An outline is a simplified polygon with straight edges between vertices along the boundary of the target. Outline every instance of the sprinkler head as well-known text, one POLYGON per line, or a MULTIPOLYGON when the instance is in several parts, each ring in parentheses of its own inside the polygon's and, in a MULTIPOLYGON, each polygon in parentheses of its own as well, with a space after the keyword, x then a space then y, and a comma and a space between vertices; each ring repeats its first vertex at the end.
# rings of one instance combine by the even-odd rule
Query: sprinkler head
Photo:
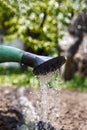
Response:
POLYGON ((0 46, 0 63, 7 62, 17 62, 23 64, 27 66, 33 67, 34 68, 33 72, 35 72, 33 73, 37 75, 44 74, 45 74, 49 72, 54 71, 57 69, 58 69, 64 64, 66 60, 65 57, 61 56, 57 57, 52 58, 54 57, 43 56, 37 55, 32 53, 26 52, 16 48, 12 47, 4 46, 0 46))
POLYGON ((44 75, 50 72, 54 71, 58 69, 65 63, 66 59, 64 56, 50 57, 46 56, 42 56, 31 53, 25 52, 23 55, 21 63, 22 63, 29 66, 33 67, 35 69, 33 71, 35 75, 44 75))
POLYGON ((50 72, 54 71, 58 69, 60 69, 61 66, 65 63, 66 59, 64 56, 59 56, 57 57, 51 58, 47 60, 35 67, 33 71, 35 75, 44 75, 50 72))

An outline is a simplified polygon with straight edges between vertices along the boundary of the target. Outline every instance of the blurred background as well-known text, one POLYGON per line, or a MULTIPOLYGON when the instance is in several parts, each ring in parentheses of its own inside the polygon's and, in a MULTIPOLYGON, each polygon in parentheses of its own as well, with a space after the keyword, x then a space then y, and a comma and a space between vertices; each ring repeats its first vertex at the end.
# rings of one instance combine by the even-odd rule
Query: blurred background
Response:
MULTIPOLYGON (((19 48, 23 50, 42 55, 51 56, 53 56, 62 55, 67 57, 67 61, 65 65, 62 69, 62 75, 64 84, 61 87, 73 88, 78 89, 86 89, 87 87, 87 49, 87 21, 86 23, 87 15, 87 0, 47 0, 37 0, 39 1, 31 0, 9 0, 3 1, 5 0, 0 0, 0 44, 3 45, 13 46, 19 48)), ((7 85, 26 85, 37 86, 38 84, 38 77, 34 77, 33 73, 31 72, 31 68, 27 68, 26 66, 22 66, 18 64, 10 63, 5 63, 3 67, 3 64, 0 65, 0 84, 7 85)))
POLYGON ((28 52, 34 53, 39 55, 54 56, 65 56, 67 59, 65 64, 57 71, 50 74, 39 77, 33 74, 32 68, 16 63, 8 63, 8 62, 0 64, 0 130, 43 130, 41 129, 48 130, 45 128, 49 127, 49 130, 87 130, 87 0, 0 0, 0 45, 12 46, 28 52), (49 78, 51 74, 52 78, 49 78), (60 76, 59 71, 61 74, 60 76))

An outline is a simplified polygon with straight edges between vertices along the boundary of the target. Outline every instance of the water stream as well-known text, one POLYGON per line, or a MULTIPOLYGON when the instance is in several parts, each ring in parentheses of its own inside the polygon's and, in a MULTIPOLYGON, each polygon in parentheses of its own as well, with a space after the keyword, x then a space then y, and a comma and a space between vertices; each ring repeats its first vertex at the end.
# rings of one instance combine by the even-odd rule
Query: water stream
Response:
POLYGON ((60 103, 59 105, 60 99, 58 98, 60 95, 60 89, 61 91, 60 86, 61 81, 58 82, 59 78, 58 80, 59 70, 55 70, 57 71, 49 73, 46 75, 40 75, 40 96, 39 94, 40 98, 40 108, 39 106, 40 111, 39 109, 40 115, 40 120, 47 122, 50 122, 56 129, 56 124, 57 126, 59 125, 55 123, 59 123, 54 121, 56 121, 57 118, 58 120, 59 114, 59 107, 60 103))
MULTIPOLYGON (((58 125, 59 121, 58 123, 59 118, 58 120, 60 113, 60 85, 58 84, 62 83, 59 81, 58 83, 59 77, 58 79, 59 71, 58 69, 57 71, 50 73, 49 73, 46 75, 41 75, 39 76, 40 82, 40 88, 38 89, 39 93, 36 95, 34 96, 37 96, 37 100, 34 102, 36 102, 35 104, 37 105, 34 105, 32 101, 26 96, 25 92, 26 88, 25 87, 21 87, 16 91, 15 92, 14 98, 18 105, 20 109, 24 116, 25 120, 25 125, 22 126, 21 129, 17 129, 20 130, 40 130, 42 129, 38 129, 37 124, 37 123, 43 121, 41 122, 45 122, 45 126, 43 127, 47 128, 44 130, 51 130, 50 129, 52 124, 52 126, 56 129, 51 129, 54 130, 58 130, 58 125), (48 128, 49 122, 50 124, 50 125, 49 129, 48 128), (51 81, 51 85, 50 83, 51 81)), ((33 91, 32 93, 34 94, 33 91)))

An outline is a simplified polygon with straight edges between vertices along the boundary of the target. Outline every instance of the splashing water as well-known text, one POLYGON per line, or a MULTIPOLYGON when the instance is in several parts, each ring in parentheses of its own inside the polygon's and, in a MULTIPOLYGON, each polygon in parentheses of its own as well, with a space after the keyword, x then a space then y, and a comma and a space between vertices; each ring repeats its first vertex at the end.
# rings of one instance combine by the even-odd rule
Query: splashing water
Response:
MULTIPOLYGON (((32 101, 29 100, 26 96, 25 94, 24 96, 24 88, 20 88, 18 93, 19 95, 19 100, 20 106, 22 109, 22 111, 25 117, 25 126, 24 124, 21 128, 21 130, 39 130, 37 126, 38 122, 42 123, 42 125, 44 121, 45 127, 49 126, 46 124, 48 123, 52 124, 53 127, 55 127, 55 129, 58 129, 58 123, 59 123, 58 121, 60 110, 59 111, 60 105, 59 107, 60 101, 60 97, 59 99, 60 94, 60 90, 61 90, 59 86, 58 80, 59 70, 57 70, 57 71, 49 73, 46 75, 41 75, 39 76, 40 80, 40 87, 39 91, 40 91, 38 95, 37 94, 38 98, 36 99, 38 99, 36 103, 36 106, 33 105, 32 101), (51 87, 49 82, 52 82, 53 83, 51 87), (52 87, 53 87, 54 85, 54 88, 49 88, 52 87)), ((47 128, 46 128, 46 130, 51 130, 47 128)))
POLYGON ((59 85, 61 82, 59 84, 58 80, 59 70, 58 70, 54 72, 51 72, 45 75, 41 75, 39 76, 40 82, 40 93, 39 97, 40 95, 39 100, 40 98, 38 105, 37 109, 38 109, 40 117, 40 121, 41 120, 45 122, 50 122, 52 124, 53 122, 53 125, 56 129, 56 126, 57 125, 57 128, 58 126, 59 125, 55 123, 57 122, 55 121, 58 120, 59 116, 59 103, 60 105, 59 101, 60 102, 59 98, 58 98, 60 94, 60 90, 61 90, 59 85), (49 88, 51 87, 52 89, 49 88), (51 114, 50 112, 51 110, 51 114))
POLYGON ((21 112, 22 112, 23 116, 24 116, 25 124, 21 126, 22 127, 17 130, 36 130, 35 127, 35 122, 39 121, 40 119, 35 107, 34 106, 31 100, 29 99, 28 98, 25 94, 24 91, 25 91, 25 87, 20 87, 17 91, 12 93, 12 97, 13 97, 15 102, 17 102, 15 104, 19 107, 21 112))

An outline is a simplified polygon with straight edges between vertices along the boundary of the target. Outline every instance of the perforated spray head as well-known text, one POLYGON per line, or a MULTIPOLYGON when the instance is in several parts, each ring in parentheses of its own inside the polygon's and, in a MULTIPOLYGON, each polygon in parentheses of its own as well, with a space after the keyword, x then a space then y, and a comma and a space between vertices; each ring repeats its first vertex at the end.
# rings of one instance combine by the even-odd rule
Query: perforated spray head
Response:
POLYGON ((35 73, 33 74, 40 75, 44 75, 50 72, 54 71, 58 69, 65 63, 66 59, 64 56, 60 56, 52 58, 51 58, 45 61, 39 65, 35 67, 33 71, 35 73))
POLYGON ((24 63, 26 65, 30 66, 34 68, 33 72, 35 73, 33 74, 39 75, 43 75, 49 72, 54 71, 58 69, 65 63, 66 59, 64 56, 51 57, 47 56, 42 56, 27 52, 25 52, 22 58, 22 63, 24 63))

